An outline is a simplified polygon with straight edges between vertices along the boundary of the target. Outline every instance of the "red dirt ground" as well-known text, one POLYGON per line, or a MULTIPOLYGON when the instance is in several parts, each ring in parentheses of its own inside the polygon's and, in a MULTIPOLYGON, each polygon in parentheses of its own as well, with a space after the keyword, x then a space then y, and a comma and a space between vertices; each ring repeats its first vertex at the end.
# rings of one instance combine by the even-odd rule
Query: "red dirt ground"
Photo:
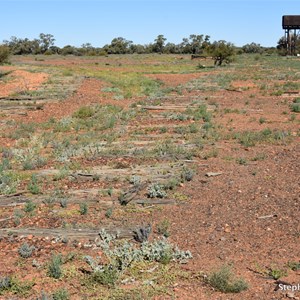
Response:
MULTIPOLYGON (((181 248, 190 250, 193 254, 193 259, 182 267, 195 275, 189 280, 177 283, 173 288, 177 299, 182 300, 195 299, 202 300, 240 300, 299 299, 300 292, 296 292, 293 297, 287 296, 287 292, 275 291, 276 284, 274 280, 259 271, 275 265, 281 268, 290 261, 299 261, 300 253, 299 197, 300 193, 300 151, 299 136, 293 142, 279 145, 256 146, 252 148, 238 148, 235 142, 223 140, 218 143, 218 157, 197 161, 197 174, 191 184, 185 184, 178 190, 189 198, 184 206, 169 206, 148 216, 144 215, 144 220, 157 224, 165 218, 170 220, 171 240, 181 248), (199 272, 207 272, 229 262, 234 266, 237 274, 245 278, 250 284, 249 289, 241 294, 224 294, 214 291, 200 279, 199 272), (220 176, 208 178, 204 175, 208 172, 222 172, 220 176), (250 162, 246 165, 238 164, 234 161, 241 157, 250 162), (262 160, 250 160, 263 152, 266 157, 262 160)), ((256 99, 250 101, 246 114, 229 113, 215 116, 214 122, 225 127, 229 126, 236 130, 260 130, 267 127, 290 130, 296 134, 297 129, 287 122, 288 116, 282 114, 283 108, 280 103, 274 105, 274 97, 260 101, 256 99), (261 124, 257 121, 251 123, 251 118, 259 119, 263 114, 268 124, 261 124)), ((28 112, 28 117, 17 116, 16 120, 25 121, 43 122, 52 117, 59 118, 70 115, 80 107, 94 103, 108 104, 117 102, 102 96, 99 92, 104 85, 101 81, 94 79, 85 79, 75 94, 60 103, 46 104, 42 110, 28 112)), ((33 90, 47 79, 47 73, 32 73, 14 70, 11 76, 14 78, 7 83, 0 83, 0 96, 6 96, 19 90, 19 88, 33 90)), ((223 91, 215 95, 220 108, 245 109, 245 95, 237 92, 223 91)), ((200 74, 159 74, 146 76, 161 80, 168 86, 174 86, 198 77, 200 74)), ((300 283, 300 271, 290 271, 289 277, 280 279, 292 284, 300 283)), ((257 87, 251 82, 236 82, 232 85, 237 88, 250 87, 249 95, 257 87)), ((44 244, 46 254, 62 246, 44 244)), ((0 250, 2 255, 12 255, 10 244, 0 250)), ((134 100, 118 101, 118 104, 127 108, 134 100)), ((12 272, 5 262, 4 272, 12 272)), ((75 286, 72 299, 77 299, 75 286)), ((169 299, 166 295, 155 299, 169 299)), ((54 225, 58 220, 52 220, 54 225)))

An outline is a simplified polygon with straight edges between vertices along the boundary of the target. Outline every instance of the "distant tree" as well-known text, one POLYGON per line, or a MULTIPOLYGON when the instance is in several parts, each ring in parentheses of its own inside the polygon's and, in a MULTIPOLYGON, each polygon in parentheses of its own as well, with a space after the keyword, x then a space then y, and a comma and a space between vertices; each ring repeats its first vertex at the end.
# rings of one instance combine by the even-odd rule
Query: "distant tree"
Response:
POLYGON ((209 40, 210 38, 210 36, 201 34, 201 35, 192 34, 188 37, 190 38, 183 38, 182 43, 178 45, 181 53, 192 54, 200 54, 206 51, 206 50, 210 44, 209 40))
POLYGON ((40 34, 40 39, 35 39, 31 40, 27 38, 23 39, 12 36, 10 40, 8 41, 4 41, 4 42, 10 49, 11 53, 15 55, 32 54, 38 54, 45 53, 53 44, 54 40, 52 35, 46 34, 40 34))
POLYGON ((263 49, 261 45, 253 42, 251 44, 247 44, 242 47, 243 52, 246 53, 262 53, 263 51, 263 49))
POLYGON ((83 55, 93 56, 97 55, 97 52, 95 47, 93 47, 91 43, 84 43, 79 50, 83 55))
POLYGON ((0 45, 0 64, 2 64, 8 62, 8 59, 10 54, 10 50, 8 46, 4 45, 0 45))
POLYGON ((232 62, 235 54, 235 48, 233 44, 229 42, 223 41, 225 40, 219 40, 221 41, 216 41, 211 44, 208 48, 208 50, 214 60, 215 65, 221 66, 224 62, 228 64, 228 63, 232 62))
MULTIPOLYGON (((287 42, 288 42, 285 36, 284 36, 280 38, 277 43, 277 49, 279 54, 284 55, 288 54, 287 51, 288 51, 287 46, 287 42)), ((290 40, 291 46, 296 54, 300 52, 300 39, 298 35, 291 34, 290 36, 290 40)))
POLYGON ((54 37, 52 34, 48 34, 40 33, 39 38, 40 49, 41 53, 45 53, 50 47, 54 45, 55 38, 54 37))
POLYGON ((153 45, 153 52, 158 53, 162 53, 164 49, 165 42, 167 39, 163 36, 165 35, 158 35, 154 42, 156 42, 153 45))
POLYGON ((70 55, 81 56, 82 54, 76 47, 69 45, 64 46, 61 50, 60 53, 60 54, 65 55, 70 55))
POLYGON ((146 49, 144 45, 138 44, 131 44, 130 47, 130 52, 132 53, 136 53, 141 54, 146 53, 146 49))
POLYGON ((59 47, 55 46, 50 46, 49 49, 44 53, 47 54, 45 53, 52 54, 59 54, 61 53, 61 49, 59 47))
POLYGON ((164 53, 172 54, 179 53, 179 48, 176 44, 172 43, 167 43, 164 48, 164 53))
POLYGON ((204 49, 208 47, 209 43, 209 39, 210 37, 206 35, 204 38, 204 35, 197 35, 193 34, 189 36, 190 44, 190 49, 192 54, 196 54, 203 53, 204 49))
POLYGON ((112 40, 110 45, 106 45, 102 48, 109 54, 123 54, 130 53, 131 49, 132 41, 126 40, 126 39, 122 37, 117 37, 119 38, 115 38, 112 40))

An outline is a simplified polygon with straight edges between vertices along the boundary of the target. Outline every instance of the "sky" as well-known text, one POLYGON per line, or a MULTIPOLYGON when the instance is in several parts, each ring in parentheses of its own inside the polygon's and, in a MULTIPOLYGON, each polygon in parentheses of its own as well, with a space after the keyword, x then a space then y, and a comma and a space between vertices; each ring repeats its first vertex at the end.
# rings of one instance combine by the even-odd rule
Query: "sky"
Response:
POLYGON ((0 0, 1 15, 0 38, 0 43, 4 40, 8 40, 13 36, 32 39, 37 38, 40 33, 51 34, 55 37, 55 45, 62 47, 66 45, 70 45, 78 47, 85 43, 90 43, 95 47, 101 47, 111 42, 113 38, 122 37, 136 44, 145 44, 152 43, 158 35, 163 34, 167 41, 176 44, 182 42, 182 39, 192 34, 202 34, 210 36, 210 41, 223 40, 241 46, 254 42, 267 47, 277 46, 278 39, 284 35, 281 21, 283 15, 300 15, 299 0, 130 0, 43 0, 0 0))

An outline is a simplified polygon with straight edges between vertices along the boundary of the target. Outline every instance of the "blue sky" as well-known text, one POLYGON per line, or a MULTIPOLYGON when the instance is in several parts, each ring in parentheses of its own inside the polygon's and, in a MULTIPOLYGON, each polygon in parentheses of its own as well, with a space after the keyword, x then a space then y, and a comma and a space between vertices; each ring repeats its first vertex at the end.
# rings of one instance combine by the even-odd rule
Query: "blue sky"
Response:
POLYGON ((55 44, 61 47, 68 44, 78 46, 88 42, 97 47, 110 43, 113 38, 122 37, 132 41, 136 44, 145 44, 153 42, 158 35, 162 34, 167 38, 167 42, 180 43, 183 37, 187 37, 191 34, 200 34, 209 35, 212 41, 222 39, 240 46, 253 42, 259 43, 264 46, 276 46, 280 37, 284 35, 281 25, 282 15, 296 15, 300 14, 299 0, 179 0, 134 0, 130 1, 124 0, 35 0, 31 1, 23 0, 0 0, 1 14, 0 41, 9 40, 11 36, 30 39, 37 38, 40 33, 48 33, 53 34, 56 40, 55 44))

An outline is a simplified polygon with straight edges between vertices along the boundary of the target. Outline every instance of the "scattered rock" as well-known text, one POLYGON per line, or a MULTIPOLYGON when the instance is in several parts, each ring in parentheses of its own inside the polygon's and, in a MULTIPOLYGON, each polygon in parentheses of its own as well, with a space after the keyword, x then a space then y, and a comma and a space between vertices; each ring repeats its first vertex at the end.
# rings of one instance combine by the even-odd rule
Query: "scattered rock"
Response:
POLYGON ((218 176, 224 174, 221 172, 209 172, 204 175, 208 177, 213 177, 218 176))

